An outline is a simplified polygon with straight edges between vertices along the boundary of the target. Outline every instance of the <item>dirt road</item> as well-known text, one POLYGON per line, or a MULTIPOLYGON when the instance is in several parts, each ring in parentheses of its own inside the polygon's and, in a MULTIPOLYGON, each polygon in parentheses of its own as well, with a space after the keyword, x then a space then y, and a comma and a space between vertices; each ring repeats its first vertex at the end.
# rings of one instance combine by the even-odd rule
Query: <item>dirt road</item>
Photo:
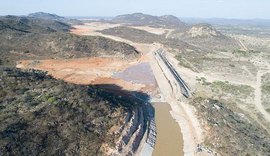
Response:
POLYGON ((261 97, 262 97, 261 88, 261 82, 262 76, 267 72, 263 71, 258 71, 256 78, 257 78, 255 90, 255 105, 258 110, 264 116, 266 120, 270 122, 270 115, 264 108, 262 104, 261 97))
MULTIPOLYGON (((89 27, 85 26, 81 27, 82 26, 76 27, 78 29, 73 30, 73 33, 84 35, 96 35, 110 38, 119 41, 125 42, 132 45, 137 49, 142 52, 144 61, 149 63, 150 65, 158 85, 160 92, 160 98, 155 100, 158 102, 166 102, 170 105, 172 110, 169 112, 181 129, 178 133, 182 133, 183 137, 183 146, 184 155, 196 155, 197 144, 202 142, 202 130, 198 121, 197 117, 196 117, 194 108, 183 101, 185 100, 178 101, 180 97, 184 99, 185 97, 181 94, 181 89, 177 83, 177 82, 172 74, 166 66, 161 60, 156 60, 154 53, 159 48, 163 46, 157 43, 153 44, 142 44, 136 43, 117 37, 108 35, 104 35, 93 30, 93 27, 89 27)), ((166 147, 167 145, 165 141, 162 146, 166 147)), ((98 27, 94 29, 99 29, 98 27)))

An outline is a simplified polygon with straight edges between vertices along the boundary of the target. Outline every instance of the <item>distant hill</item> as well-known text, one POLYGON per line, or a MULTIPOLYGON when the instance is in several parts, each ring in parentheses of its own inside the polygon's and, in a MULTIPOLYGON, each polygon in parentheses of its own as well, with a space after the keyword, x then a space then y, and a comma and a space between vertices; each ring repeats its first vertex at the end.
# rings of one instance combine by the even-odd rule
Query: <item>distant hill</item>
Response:
MULTIPOLYGON (((164 36, 156 35, 138 30, 125 27, 118 27, 109 29, 102 31, 102 33, 119 36, 136 42, 145 42, 149 43, 158 42, 162 42, 174 47, 179 42, 185 42, 192 45, 202 48, 206 51, 213 50, 223 50, 225 51, 230 50, 234 50, 239 48, 238 42, 234 39, 223 34, 219 31, 215 29, 212 25, 208 24, 201 24, 203 23, 193 25, 189 25, 183 22, 176 17, 171 15, 159 16, 155 16, 139 13, 130 14, 122 15, 115 17, 111 22, 119 23, 123 23, 127 26, 143 26, 158 27, 174 29, 174 31, 170 33, 166 36, 167 40, 165 42, 164 36)), ((183 45, 188 45, 186 44, 180 44, 183 45)))
POLYGON ((47 20, 53 20, 67 23, 72 24, 81 24, 83 23, 79 20, 70 18, 63 17, 55 14, 53 14, 42 12, 35 12, 37 13, 32 13, 27 16, 27 17, 40 19, 47 20))
POLYGON ((219 50, 234 50, 239 48, 238 42, 234 39, 227 36, 218 31, 212 26, 208 24, 197 24, 197 25, 186 27, 186 29, 176 29, 167 36, 166 34, 160 35, 154 34, 146 31, 133 28, 126 26, 120 26, 99 31, 104 34, 116 36, 135 42, 140 43, 161 43, 170 47, 183 50, 184 49, 198 49, 202 48, 206 51, 219 50), (196 46, 196 48, 193 47, 196 46))
POLYGON ((204 23, 208 23, 213 25, 230 26, 238 26, 259 27, 264 27, 269 28, 270 26, 270 19, 234 19, 216 18, 181 18, 184 22, 192 24, 204 23))
POLYGON ((116 27, 107 29, 100 31, 101 33, 109 35, 117 36, 134 42, 141 43, 160 43, 172 48, 180 49, 182 50, 195 48, 184 41, 176 38, 166 38, 165 35, 159 35, 148 32, 144 30, 141 30, 125 26, 118 26, 120 27, 116 27))
POLYGON ((69 29, 72 28, 69 24, 53 20, 33 18, 34 17, 3 16, 5 17, 0 17, 0 62, 5 65, 15 65, 17 60, 26 59, 39 59, 62 58, 73 58, 109 55, 113 57, 122 57, 126 59, 134 58, 138 56, 138 51, 133 47, 125 43, 119 42, 109 39, 103 37, 87 36, 80 36, 69 33, 69 29))
POLYGON ((164 38, 160 35, 154 34, 146 31, 124 26, 120 26, 112 28, 111 28, 100 31, 100 32, 104 34, 116 36, 133 41, 133 42, 142 43, 150 43, 159 42, 164 38))
POLYGON ((187 25, 176 17, 171 15, 159 16, 154 16, 141 13, 136 13, 132 14, 120 15, 112 19, 111 21, 117 23, 124 23, 130 25, 141 26, 145 26, 145 25, 154 27, 158 27, 177 28, 183 28, 187 26, 187 25))
POLYGON ((53 14, 42 12, 35 12, 37 13, 32 13, 28 15, 28 17, 41 18, 41 19, 56 20, 62 20, 65 18, 60 16, 59 16, 55 14, 53 14))
POLYGON ((191 35, 191 37, 196 38, 194 37, 205 38, 209 38, 220 37, 224 37, 224 35, 220 33, 222 32, 217 31, 214 27, 209 24, 199 24, 192 26, 187 32, 187 34, 191 35))
POLYGON ((234 39, 223 34, 214 28, 212 25, 208 24, 195 24, 197 25, 190 26, 187 30, 183 31, 176 30, 172 32, 169 36, 171 38, 177 38, 186 42, 190 44, 198 46, 206 50, 234 50, 239 48, 238 42, 234 39))
POLYGON ((0 31, 16 31, 27 32, 44 33, 60 31, 67 32, 71 29, 71 26, 70 25, 63 22, 53 20, 45 19, 41 19, 30 17, 10 16, 4 16, 0 17, 0 31))

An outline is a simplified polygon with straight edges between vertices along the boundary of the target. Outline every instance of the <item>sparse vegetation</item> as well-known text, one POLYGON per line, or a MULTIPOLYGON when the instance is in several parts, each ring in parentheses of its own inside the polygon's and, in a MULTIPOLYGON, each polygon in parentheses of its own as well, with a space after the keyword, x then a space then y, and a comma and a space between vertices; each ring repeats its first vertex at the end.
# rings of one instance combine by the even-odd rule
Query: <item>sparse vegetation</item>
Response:
POLYGON ((232 93, 236 96, 243 95, 248 96, 252 96, 253 92, 254 92, 254 88, 251 87, 247 85, 234 85, 230 84, 227 82, 218 81, 214 81, 211 86, 212 88, 216 88, 221 89, 221 92, 226 93, 232 93))
POLYGON ((250 57, 255 56, 261 53, 259 52, 261 51, 251 50, 244 50, 239 49, 235 50, 231 53, 239 57, 250 57))
POLYGON ((270 73, 266 73, 268 74, 263 75, 262 80, 262 88, 261 86, 262 92, 262 103, 267 111, 267 108, 269 113, 270 107, 270 73))
POLYGON ((150 33, 146 31, 133 28, 122 26, 118 26, 120 27, 116 27, 107 29, 100 31, 104 34, 107 34, 117 36, 139 43, 150 43, 159 42, 164 38, 160 35, 158 35, 150 33))
POLYGON ((112 18, 112 22, 119 23, 123 23, 128 25, 143 26, 158 27, 175 28, 179 29, 180 28, 184 28, 188 25, 181 21, 176 17, 171 15, 158 16, 154 16, 141 13, 133 13, 135 14, 130 14, 122 15, 118 16, 113 19, 112 18))
POLYGON ((205 145, 211 148, 224 155, 266 155, 270 153, 270 140, 268 132, 261 127, 254 121, 250 124, 250 120, 240 112, 230 108, 231 104, 224 103, 217 100, 209 99, 205 99, 200 97, 196 97, 189 103, 197 108, 197 112, 199 117, 204 121, 200 123, 205 123, 203 126, 207 127, 208 136, 205 141, 205 145))
POLYGON ((119 137, 118 131, 113 134, 108 132, 111 127, 118 127, 122 125, 125 117, 133 108, 142 104, 141 102, 127 96, 120 97, 104 90, 96 86, 82 86, 66 83, 60 80, 56 80, 42 72, 38 71, 32 71, 24 72, 17 69, 6 68, 0 70, 0 120, 1 124, 0 129, 0 155, 69 155, 102 155, 101 146, 104 142, 114 147, 115 140, 119 137))
POLYGON ((166 39, 165 35, 157 35, 146 31, 128 27, 124 26, 120 26, 118 27, 117 27, 106 29, 99 32, 106 34, 120 37, 134 42, 141 43, 156 43, 154 42, 160 43, 167 46, 167 47, 176 49, 181 50, 188 48, 192 49, 194 47, 178 39, 170 38, 166 39))
POLYGON ((178 55, 175 57, 179 62, 178 61, 179 65, 190 69, 194 71, 196 71, 193 67, 192 69, 192 65, 188 62, 184 59, 186 58, 184 58, 180 55, 178 55))
MULTIPOLYGON (((124 59, 132 59, 138 56, 138 51, 133 47, 125 43, 114 41, 103 37, 85 36, 80 36, 67 33, 71 27, 67 24, 55 20, 27 17, 6 16, 0 18, 0 83, 0 155, 104 155, 102 146, 105 145, 114 149, 116 141, 121 136, 121 131, 111 132, 111 128, 116 129, 125 124, 124 118, 136 107, 141 106, 143 103, 129 96, 131 93, 118 87, 119 91, 125 96, 120 97, 114 93, 108 91, 99 86, 86 86, 71 84, 55 79, 43 72, 34 70, 22 71, 11 67, 16 65, 16 61, 23 59, 32 59, 32 65, 40 64, 39 59, 72 58, 98 56, 109 56, 120 57, 124 59)), ((134 94, 143 94, 141 93, 131 92, 134 94)))
POLYGON ((243 54, 247 52, 247 51, 239 49, 236 50, 235 49, 233 53, 239 53, 243 54))
POLYGON ((212 52, 216 50, 219 51, 228 51, 239 47, 239 46, 235 40, 235 39, 229 37, 223 34, 208 24, 197 24, 199 25, 190 26, 188 29, 184 30, 176 30, 171 33, 169 37, 183 41, 187 43, 203 50, 204 51, 212 52))
POLYGON ((60 58, 73 58, 109 55, 121 57, 125 59, 130 59, 134 58, 138 56, 138 51, 133 47, 125 43, 119 42, 102 37, 88 36, 80 36, 63 32, 63 30, 68 31, 71 27, 66 24, 53 24, 58 21, 55 21, 38 19, 34 20, 32 18, 7 16, 0 18, 0 26, 2 21, 2 26, 0 30, 1 34, 0 39, 0 57, 4 60, 3 64, 15 65, 15 61, 22 59, 37 59, 60 58), (48 27, 51 30, 47 30, 48 27))
POLYGON ((202 77, 203 78, 198 78, 197 80, 205 89, 205 91, 203 91, 208 93, 208 97, 210 97, 217 100, 220 100, 233 102, 239 105, 244 105, 248 103, 252 103, 254 96, 254 88, 251 87, 247 85, 235 85, 231 84, 227 81, 223 82, 224 81, 215 81, 211 83, 206 80, 206 79, 202 77))
MULTIPOLYGON (((57 80, 43 72, 34 70, 23 71, 9 66, 16 66, 16 61, 24 59, 31 59, 30 67, 41 63, 39 59, 63 59, 99 56, 112 56, 124 59, 132 59, 140 56, 136 49, 128 44, 97 36, 81 36, 68 33, 72 26, 66 23, 64 18, 53 14, 37 13, 26 17, 8 16, 0 17, 0 148, 0 155, 104 155, 103 150, 116 147, 116 141, 121 135, 120 130, 125 123, 125 117, 131 118, 130 113, 145 103, 133 97, 149 100, 148 95, 140 92, 122 90, 119 86, 110 84, 92 85, 78 85, 67 83, 61 80, 57 80)), ((102 33, 123 38, 134 42, 147 44, 160 43, 161 47, 169 51, 174 51, 175 58, 179 61, 179 65, 200 73, 184 76, 192 78, 196 74, 205 74, 205 77, 197 77, 196 90, 192 98, 183 100, 196 108, 196 112, 206 133, 203 144, 222 155, 269 155, 270 151, 269 125, 255 109, 254 100, 254 88, 248 85, 255 83, 255 79, 258 69, 268 67, 263 65, 263 60, 270 61, 269 41, 259 40, 253 45, 253 38, 249 40, 248 36, 230 36, 224 34, 232 34, 240 30, 226 31, 218 30, 208 24, 188 25, 173 16, 163 16, 159 17, 138 13, 129 15, 119 16, 113 19, 110 24, 119 22, 124 25, 99 31, 102 33), (164 30, 165 34, 159 35, 142 30, 129 27, 129 25, 158 27, 164 30), (209 72, 209 77, 215 76, 210 82, 205 78, 209 72), (246 85, 236 85, 242 80, 247 81, 246 85), (243 44, 240 48, 238 40, 242 37, 243 44)), ((262 79, 262 101, 266 111, 270 113, 270 74, 265 74, 262 79)), ((131 128, 130 134, 138 127, 146 130, 146 124, 135 123, 135 128, 131 128)), ((146 122, 147 117, 143 111, 143 117, 139 116, 136 120, 146 122)), ((240 31, 256 35, 261 35, 249 30, 240 31)), ((99 25, 106 21, 98 21, 99 25)), ((264 38, 268 34, 264 32, 264 38)), ((136 142, 136 146, 140 143, 136 142)))

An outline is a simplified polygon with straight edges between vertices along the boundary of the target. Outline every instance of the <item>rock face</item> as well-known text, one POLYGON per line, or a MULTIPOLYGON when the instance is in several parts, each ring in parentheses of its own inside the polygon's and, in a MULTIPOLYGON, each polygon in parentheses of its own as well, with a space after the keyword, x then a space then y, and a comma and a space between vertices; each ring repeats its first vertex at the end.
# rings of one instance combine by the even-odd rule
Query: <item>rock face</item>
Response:
POLYGON ((183 41, 189 44, 198 46, 202 49, 206 51, 213 50, 233 50, 238 48, 239 47, 238 42, 234 39, 223 34, 217 30, 212 26, 208 24, 198 24, 190 27, 185 30, 176 30, 172 32, 169 36, 169 38, 175 38, 183 41))
POLYGON ((157 134, 156 129, 156 124, 154 120, 150 120, 149 130, 148 133, 148 137, 146 142, 152 147, 154 148, 154 147, 156 143, 156 138, 157 134))
POLYGON ((155 129, 155 124, 154 120, 150 116, 149 109, 150 105, 146 105, 144 106, 135 108, 131 113, 128 113, 125 119, 125 124, 122 125, 118 131, 117 131, 120 135, 119 139, 115 142, 115 147, 103 146, 103 152, 107 155, 113 156, 120 155, 133 155, 137 154, 138 150, 139 147, 141 143, 147 143, 154 147, 155 143, 156 132, 155 129), (144 139, 144 135, 148 132, 146 139, 145 137, 144 139))
POLYGON ((124 23, 130 25, 141 26, 145 26, 160 27, 175 28, 186 27, 187 25, 176 17, 171 15, 158 16, 154 16, 140 13, 133 13, 135 14, 130 14, 122 15, 118 16, 113 19, 112 18, 112 22, 120 23, 124 23))
POLYGON ((211 25, 205 24, 198 24, 200 25, 195 25, 190 28, 187 32, 190 36, 191 34, 191 37, 207 37, 205 38, 212 37, 219 37, 223 35, 213 27, 211 25))

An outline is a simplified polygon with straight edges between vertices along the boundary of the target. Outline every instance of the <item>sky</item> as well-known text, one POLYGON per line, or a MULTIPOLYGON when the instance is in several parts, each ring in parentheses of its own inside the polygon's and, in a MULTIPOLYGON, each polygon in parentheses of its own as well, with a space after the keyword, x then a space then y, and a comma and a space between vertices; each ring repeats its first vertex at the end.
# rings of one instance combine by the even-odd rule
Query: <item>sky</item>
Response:
POLYGON ((247 19, 252 19, 256 18, 265 19, 270 19, 270 0, 162 0, 164 1, 158 0, 0 0, 0 15, 26 15, 33 12, 37 12, 41 11, 50 13, 54 13, 63 16, 108 16, 110 17, 123 14, 138 12, 154 15, 166 15, 171 14, 180 17, 188 17, 211 18, 224 18, 247 19))

